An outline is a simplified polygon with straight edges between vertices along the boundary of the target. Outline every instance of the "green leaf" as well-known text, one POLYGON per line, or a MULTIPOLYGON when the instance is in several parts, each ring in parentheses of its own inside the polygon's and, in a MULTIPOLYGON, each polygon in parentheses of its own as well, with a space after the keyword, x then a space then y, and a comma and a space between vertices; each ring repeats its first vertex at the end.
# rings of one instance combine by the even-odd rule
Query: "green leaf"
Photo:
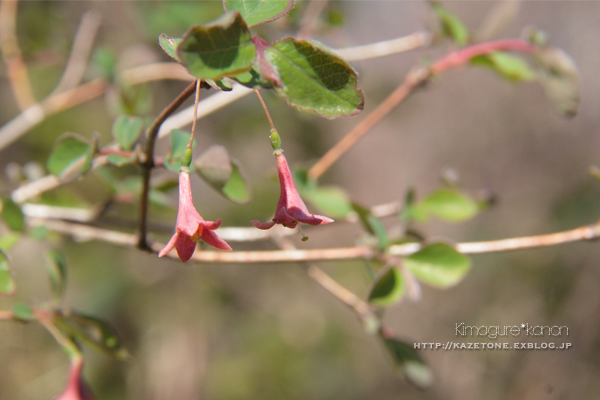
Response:
POLYGON ((179 62, 182 63, 182 62, 177 53, 177 46, 181 43, 182 39, 180 38, 169 38, 166 34, 162 33, 159 37, 159 44, 161 47, 170 57, 179 62))
POLYGON ((464 46, 467 42, 469 35, 468 29, 465 26, 455 15, 449 12, 440 5, 434 5, 433 9, 440 21, 441 25, 442 33, 447 36, 451 38, 460 46, 464 46))
POLYGON ((63 181, 74 179, 82 175, 90 169, 92 157, 95 149, 83 139, 74 134, 67 133, 60 136, 56 141, 53 149, 47 161, 47 165, 48 171, 63 181))
POLYGON ((48 274, 50 287, 55 303, 60 303, 66 287, 67 279, 67 271, 65 259, 58 251, 50 249, 46 255, 46 269, 48 274))
POLYGON ((396 266, 391 266, 387 271, 376 279, 368 297, 368 301, 376 305, 383 306, 389 306, 399 301, 402 297, 405 291, 405 283, 399 270, 396 266))
MULTIPOLYGON (((169 154, 165 158, 163 162, 166 167, 171 170, 178 173, 181 165, 181 161, 185 153, 186 147, 189 142, 191 134, 188 132, 178 129, 173 129, 170 134, 170 140, 171 148, 169 154)), ((194 139, 192 143, 192 148, 196 147, 196 140, 194 139)))
POLYGON ((414 189, 409 189, 405 197, 405 202, 404 206, 400 212, 399 217, 402 221, 409 222, 413 221, 420 222, 426 222, 429 216, 427 210, 420 204, 415 201, 416 195, 414 189))
POLYGON ((358 214, 360 222, 367 231, 378 239, 378 246, 380 250, 384 250, 388 246, 389 242, 388 236, 384 226, 380 220, 372 214, 370 210, 356 203, 351 203, 352 207, 354 211, 358 214))
POLYGON ((36 316, 34 314, 29 306, 23 303, 18 303, 13 306, 13 310, 14 318, 16 319, 24 322, 37 320, 36 316))
POLYGON ((324 213, 329 216, 336 218, 344 218, 353 210, 351 202, 345 192, 341 188, 330 186, 324 186, 322 187, 318 187, 306 198, 324 213))
POLYGON ((2 219, 8 228, 14 231, 21 232, 25 230, 25 224, 24 215, 20 207, 8 197, 2 198, 2 207, 0 215, 2 219))
POLYGON ((436 243, 427 246, 415 253, 405 258, 402 264, 407 268, 419 279, 424 282, 439 287, 449 287, 458 283, 469 271, 471 267, 471 262, 468 257, 460 253, 452 247, 443 243, 436 243))
POLYGON ((107 157, 107 161, 112 164, 118 167, 120 167, 136 163, 138 161, 136 152, 132 152, 131 156, 128 157, 120 155, 114 154, 109 154, 107 157))
POLYGON ((581 96, 580 79, 579 72, 575 63, 569 55, 560 48, 545 47, 536 53, 536 59, 539 66, 538 71, 538 79, 546 95, 552 102, 557 110, 562 114, 568 117, 572 117, 576 115, 578 111, 581 96))
POLYGON ((397 370, 408 379, 411 383, 420 388, 427 388, 432 384, 433 378, 432 372, 429 368, 418 355, 413 348, 413 345, 400 341, 394 338, 389 338, 382 335, 381 336, 385 346, 392 358, 397 370))
POLYGON ((121 341, 112 328, 105 322, 94 317, 72 312, 61 315, 57 315, 55 319, 55 324, 67 335, 81 340, 97 350, 121 360, 128 360, 132 357, 127 350, 122 346, 121 341))
POLYGON ((0 251, 8 251, 18 243, 22 236, 22 233, 18 232, 11 232, 0 236, 0 251))
POLYGON ((479 209, 477 203, 467 196, 456 189, 452 188, 441 188, 432 193, 420 203, 420 207, 425 211, 435 215, 440 218, 448 221, 455 222, 465 221, 472 218, 478 213, 479 209))
POLYGON ((190 28, 184 36, 182 41, 177 47, 177 54, 190 73, 198 78, 205 79, 218 79, 228 76, 234 76, 251 68, 255 57, 255 48, 245 22, 238 12, 233 11, 225 14, 210 24, 190 28))
POLYGON ((221 191, 224 196, 235 203, 242 204, 248 203, 251 199, 251 195, 249 189, 241 171, 241 168, 239 164, 236 160, 232 159, 231 162, 232 172, 230 178, 221 191))
POLYGON ((258 87, 269 88, 273 87, 273 83, 266 80, 253 68, 251 70, 244 72, 233 77, 237 81, 244 86, 251 88, 258 87))
POLYGON ((14 294, 16 290, 16 286, 14 281, 10 273, 9 268, 8 260, 5 254, 0 250, 0 295, 10 296, 14 294))
POLYGON ((523 59, 505 52, 498 51, 487 55, 478 56, 470 60, 472 64, 485 66, 491 68, 501 76, 510 81, 531 81, 535 79, 534 73, 523 59))
POLYGON ((250 201, 250 194, 237 162, 230 159, 228 152, 223 146, 214 145, 204 152, 195 162, 196 171, 202 179, 206 181, 209 185, 233 202, 243 204, 250 201))
POLYGON ((226 91, 230 91, 234 88, 232 86, 229 82, 222 80, 217 80, 215 81, 211 79, 206 79, 205 81, 208 85, 214 89, 219 90, 226 91))
POLYGON ((142 119, 138 117, 119 116, 114 122, 112 128, 112 134, 123 150, 130 150, 142 131, 142 119))
POLYGON ((152 97, 149 85, 147 84, 140 84, 136 85, 120 85, 117 91, 110 92, 108 97, 113 107, 117 114, 136 115, 143 115, 149 113, 152 107, 152 97))
POLYGON ((361 90, 357 89, 357 74, 347 63, 322 45, 315 42, 286 38, 265 49, 266 58, 275 68, 284 87, 280 88, 276 87, 275 91, 281 96, 292 106, 299 109, 314 112, 324 117, 331 118, 358 114, 364 108, 364 98, 361 90))
POLYGON ((290 12, 294 4, 293 0, 223 0, 223 3, 225 11, 238 11, 242 16, 248 25, 250 27, 273 21, 281 17, 290 12))

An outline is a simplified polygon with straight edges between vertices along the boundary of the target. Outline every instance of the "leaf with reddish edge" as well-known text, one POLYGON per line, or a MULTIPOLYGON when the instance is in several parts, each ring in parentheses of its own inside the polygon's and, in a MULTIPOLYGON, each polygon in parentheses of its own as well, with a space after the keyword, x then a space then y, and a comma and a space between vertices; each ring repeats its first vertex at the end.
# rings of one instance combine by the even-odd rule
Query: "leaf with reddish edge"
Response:
POLYGON ((265 52, 266 58, 275 68, 283 84, 283 88, 275 88, 276 93, 287 100, 290 105, 296 108, 316 113, 327 118, 335 118, 341 116, 350 116, 358 114, 364 108, 364 99, 362 91, 357 88, 357 73, 343 60, 322 44, 312 41, 297 40, 293 38, 285 38, 266 48, 265 52))
POLYGON ((255 65, 262 78, 263 78, 273 83, 276 87, 281 88, 284 86, 281 80, 277 71, 271 63, 267 59, 265 55, 265 49, 271 46, 261 38, 256 36, 252 38, 256 48, 256 55, 257 59, 255 65))
POLYGON ((280 18, 288 13, 292 10, 294 4, 294 0, 223 0, 223 6, 225 11, 238 11, 242 16, 250 28, 251 27, 273 21, 280 18))
POLYGON ((211 23, 201 26, 192 27, 186 32, 181 42, 177 47, 177 54, 179 58, 191 74, 201 79, 211 79, 216 80, 228 76, 234 76, 250 69, 255 59, 255 47, 253 43, 245 21, 236 10, 225 14, 211 23))
POLYGON ((159 37, 159 44, 164 51, 172 58, 182 64, 182 62, 177 53, 177 46, 181 43, 182 39, 180 38, 169 38, 166 34, 162 33, 159 37))

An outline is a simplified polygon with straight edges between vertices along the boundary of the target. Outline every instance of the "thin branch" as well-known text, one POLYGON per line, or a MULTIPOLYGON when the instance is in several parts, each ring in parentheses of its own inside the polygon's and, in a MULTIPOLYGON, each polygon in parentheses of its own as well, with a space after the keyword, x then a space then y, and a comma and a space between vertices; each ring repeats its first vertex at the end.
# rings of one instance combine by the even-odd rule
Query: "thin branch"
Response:
POLYGON ((343 155, 391 111, 407 97, 415 87, 424 82, 430 76, 426 68, 416 68, 409 73, 402 84, 395 89, 392 93, 369 114, 315 163, 308 171, 308 178, 312 180, 316 180, 325 172, 343 155))
POLYGON ((489 54, 496 51, 512 51, 526 53, 534 52, 538 48, 530 43, 520 39, 507 39, 502 40, 487 42, 475 45, 450 53, 434 63, 430 70, 431 74, 439 74, 449 69, 460 67, 467 63, 473 58, 477 56, 489 54))
POLYGON ((48 116, 75 106, 93 99, 104 93, 108 87, 108 83, 102 79, 96 79, 73 89, 50 97, 39 104, 35 104, 29 107, 16 117, 3 126, 0 130, 0 149, 7 147, 32 128, 40 123, 48 116))
POLYGON ((15 316, 13 311, 9 310, 0 310, 0 321, 7 321, 14 320, 14 318, 15 316))
POLYGON ((138 66, 121 71, 118 75, 119 81, 126 85, 135 85, 152 81, 169 80, 194 81, 196 78, 188 72, 184 66, 178 63, 170 62, 162 62, 138 66))
POLYGON ((301 27, 297 35, 298 39, 305 39, 310 38, 317 27, 319 20, 319 16, 323 11, 328 4, 328 0, 311 0, 306 9, 304 13, 300 22, 301 27))
POLYGON ((10 85, 14 95, 21 110, 24 110, 36 103, 33 93, 26 66, 23 60, 21 51, 16 34, 16 21, 18 5, 18 0, 2 0, 0 4, 0 48, 7 67, 7 73, 10 85))
POLYGON ((51 96, 64 91, 69 90, 77 86, 82 79, 86 69, 96 35, 100 25, 101 19, 98 13, 94 11, 88 11, 83 16, 75 36, 74 42, 62 76, 59 82, 50 95, 51 96))
POLYGON ((264 100, 262 96, 257 88, 254 88, 254 91, 260 102, 262 106, 267 118, 270 125, 271 130, 275 130, 275 127, 269 111, 264 100))
MULTIPOLYGON (((379 319, 375 313, 375 309, 352 292, 340 284, 332 278, 320 268, 314 264, 310 264, 302 261, 300 265, 304 266, 309 276, 332 295, 355 311, 358 316, 363 322, 365 326, 369 327, 380 324, 379 319)), ((273 239, 282 250, 296 250, 295 245, 289 240, 284 239, 279 236, 274 236, 273 239)))
MULTIPOLYGON (((40 104, 35 104, 25 110, 4 126, 0 128, 0 149, 9 145, 52 114, 66 110, 83 102, 91 100, 102 95, 109 87, 108 83, 101 79, 97 79, 89 83, 77 87, 65 93, 61 93, 59 97, 51 96, 40 104), (65 98, 77 99, 77 101, 64 102, 65 98)), ((196 80, 184 67, 176 63, 154 63, 121 71, 118 75, 118 80, 125 84, 134 85, 154 81, 171 79, 176 80, 191 81, 196 80)), ((199 119, 236 101, 252 92, 252 90, 236 84, 234 92, 219 92, 201 101, 199 105, 198 115, 199 119)), ((374 43, 370 45, 361 46, 342 49, 347 60, 374 58, 412 49, 400 46, 380 53, 368 49, 388 46, 384 44, 401 38, 390 41, 374 43), (371 53, 370 57, 361 57, 362 52, 371 53)), ((168 119, 159 132, 159 138, 166 136, 172 129, 181 128, 192 122, 193 118, 193 107, 189 107, 168 119)), ((423 45, 427 44, 424 40, 423 45)))
POLYGON ((150 250, 146 237, 147 233, 147 221, 148 199, 150 188, 150 182, 151 172, 154 167, 154 148, 156 139, 160 128, 164 121, 196 91, 196 82, 193 82, 174 100, 163 110, 148 129, 146 133, 146 143, 144 152, 145 158, 140 164, 143 173, 142 190, 140 202, 139 233, 138 244, 138 248, 145 250, 150 250))
POLYGON ((383 102, 357 125, 308 170, 308 177, 313 180, 317 179, 362 138, 374 126, 379 122, 393 109, 398 105, 417 87, 426 81, 430 76, 440 74, 448 69, 460 67, 468 62, 474 57, 491 53, 497 51, 512 51, 528 53, 535 51, 536 47, 520 39, 509 39, 478 44, 448 54, 437 61, 428 69, 421 67, 416 67, 411 70, 401 85, 396 88, 383 102))
POLYGON ((431 45, 433 35, 428 32, 415 32, 415 33, 402 37, 370 44, 339 49, 336 49, 335 52, 347 61, 355 61, 372 59, 413 50, 431 45))
POLYGON ((363 322, 367 325, 371 323, 371 321, 378 322, 379 319, 374 312, 374 308, 347 289, 341 285, 327 274, 321 269, 314 265, 310 265, 307 270, 308 275, 317 282, 330 293, 354 310, 363 322))
MULTIPOLYGON (((254 263, 277 262, 319 261, 353 259, 370 259, 376 255, 376 251, 368 246, 357 246, 353 247, 301 250, 245 251, 222 252, 209 250, 195 252, 192 259, 199 262, 216 263, 254 263)), ((589 225, 566 231, 548 234, 480 242, 472 242, 458 243, 454 247, 463 254, 474 254, 489 253, 536 248, 596 239, 600 238, 600 225, 589 225)), ((72 236, 81 240, 88 240, 95 239, 122 246, 134 247, 138 241, 135 235, 127 233, 118 232, 65 221, 42 218, 27 217, 27 223, 32 226, 44 226, 51 230, 72 236)), ((395 256, 408 256, 420 250, 424 246, 418 243, 389 246, 389 254, 395 256)), ((161 243, 152 243, 152 250, 157 252, 165 246, 161 243)), ((177 254, 173 252, 168 254, 172 258, 177 258, 177 254)))

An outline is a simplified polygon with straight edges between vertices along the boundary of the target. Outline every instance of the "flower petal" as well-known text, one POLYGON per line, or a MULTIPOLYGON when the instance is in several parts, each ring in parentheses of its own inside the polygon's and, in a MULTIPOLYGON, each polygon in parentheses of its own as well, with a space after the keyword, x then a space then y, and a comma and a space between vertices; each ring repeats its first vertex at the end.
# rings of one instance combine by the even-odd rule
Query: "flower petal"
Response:
POLYGON ((210 221, 204 221, 200 223, 203 227, 205 229, 211 230, 215 230, 220 227, 221 223, 221 218, 218 218, 216 222, 210 221))
POLYGON ((158 256, 158 257, 162 257, 169 253, 175 246, 176 243, 180 234, 178 230, 171 238, 164 248, 159 251, 158 256))
POLYGON ((312 225, 319 225, 326 224, 334 222, 334 220, 328 217, 319 215, 312 215, 309 217, 305 216, 299 217, 296 219, 301 222, 312 225))
POLYGON ((252 220, 251 223, 254 226, 259 229, 266 230, 272 228, 275 224, 275 222, 274 221, 263 223, 257 220, 252 220))
MULTIPOLYGON (((201 239, 209 245, 218 249, 230 251, 232 250, 230 246, 222 239, 216 234, 209 229, 205 229, 202 234, 201 239)), ((220 225, 220 219, 218 222, 220 225)))
POLYGON ((175 244, 179 258, 184 263, 188 261, 192 256, 196 248, 196 242, 192 241, 190 238, 183 234, 180 234, 178 239, 175 244))

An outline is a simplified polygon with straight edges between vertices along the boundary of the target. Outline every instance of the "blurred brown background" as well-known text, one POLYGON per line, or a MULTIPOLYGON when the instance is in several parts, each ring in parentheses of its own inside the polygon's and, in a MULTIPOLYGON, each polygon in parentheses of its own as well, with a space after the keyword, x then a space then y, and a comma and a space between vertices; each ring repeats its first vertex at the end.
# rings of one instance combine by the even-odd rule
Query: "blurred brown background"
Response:
MULTIPOLYGON (((569 351, 421 351, 436 378, 433 387, 421 392, 397 377, 377 339, 366 334, 354 314, 309 279, 303 269, 293 264, 235 265, 187 265, 98 242, 79 243, 54 235, 49 242, 24 239, 9 253, 18 288, 15 298, 0 298, 0 308, 7 309, 17 302, 38 303, 49 298, 43 263, 43 252, 50 247, 60 248, 68 258, 70 279, 65 305, 111 321, 134 356, 133 363, 122 363, 87 349, 85 375, 98 399, 594 399, 600 391, 600 312, 598 244, 578 243, 553 248, 475 256, 472 272, 457 286, 445 291, 425 287, 421 303, 403 302, 390 310, 384 321, 407 341, 444 342, 456 339, 455 324, 482 325, 566 325, 569 329, 569 351)), ((553 232, 595 222, 600 216, 600 183, 586 173, 589 166, 600 163, 600 85, 599 72, 600 3, 579 1, 523 1, 515 17, 496 38, 518 37, 527 25, 546 31, 550 43, 566 50, 580 67, 583 99, 578 117, 569 120, 558 115, 537 84, 509 84, 487 69, 472 68, 450 71, 410 97, 321 178, 321 182, 343 186, 354 200, 369 206, 402 199, 410 186, 423 196, 439 185, 440 171, 450 166, 459 173, 462 187, 474 193, 483 188, 496 195, 496 205, 470 222, 456 225, 433 220, 421 228, 431 237, 476 241, 553 232)), ((179 37, 192 23, 206 23, 221 14, 220 2, 100 1, 23 1, 19 7, 18 34, 38 99, 46 95, 58 81, 82 12, 95 9, 103 20, 96 46, 114 53, 124 65, 169 60, 156 43, 160 32, 179 37)), ((255 199, 245 207, 229 204, 196 177, 193 181, 195 204, 205 219, 223 218, 225 226, 248 226, 251 219, 267 220, 278 198, 278 184, 267 138, 268 126, 256 97, 249 96, 199 122, 199 149, 221 143, 244 165, 255 199)), ((292 165, 318 158, 382 100, 419 60, 435 60, 450 48, 448 43, 432 48, 354 63, 366 98, 365 112, 357 117, 330 121, 291 109, 269 92, 265 96, 292 165)), ((39 325, 2 322, 0 326, 0 400, 48 399, 60 391, 66 381, 68 358, 39 325)), ((343 14, 343 27, 322 24, 314 37, 335 48, 386 40, 437 26, 434 16, 425 1, 343 1, 331 3, 328 9, 343 14)), ((77 132, 85 136, 100 132, 102 145, 110 142, 110 127, 116 114, 103 98, 49 118, 0 154, 1 168, 12 162, 45 161, 53 140, 65 131, 77 132)), ((295 243, 301 248, 353 245, 361 234, 360 228, 343 222, 306 230, 312 240, 295 243)), ((321 263, 324 270, 364 298, 370 286, 361 261, 321 263)), ((443 3, 475 32, 496 2, 480 1, 447 2, 443 3)), ((185 87, 185 83, 168 81, 149 84, 152 117, 185 87)), ((68 187, 86 204, 97 204, 108 197, 98 178, 91 176, 68 187)), ((19 112, 0 66, 0 122, 4 124, 19 112)), ((293 23, 281 21, 255 30, 272 41, 292 33, 293 23)), ((172 227, 175 210, 152 209, 151 219, 172 227)), ((114 208, 112 217, 129 221, 134 205, 114 208)), ((234 244, 235 249, 272 249, 274 245, 268 243, 234 244)), ((15 187, 3 174, 0 185, 3 195, 15 187)), ((297 22, 307 4, 300 2, 290 19, 297 22)), ((166 153, 168 144, 160 143, 158 154, 166 153)), ((385 222, 391 228, 398 220, 390 217, 385 222)))

